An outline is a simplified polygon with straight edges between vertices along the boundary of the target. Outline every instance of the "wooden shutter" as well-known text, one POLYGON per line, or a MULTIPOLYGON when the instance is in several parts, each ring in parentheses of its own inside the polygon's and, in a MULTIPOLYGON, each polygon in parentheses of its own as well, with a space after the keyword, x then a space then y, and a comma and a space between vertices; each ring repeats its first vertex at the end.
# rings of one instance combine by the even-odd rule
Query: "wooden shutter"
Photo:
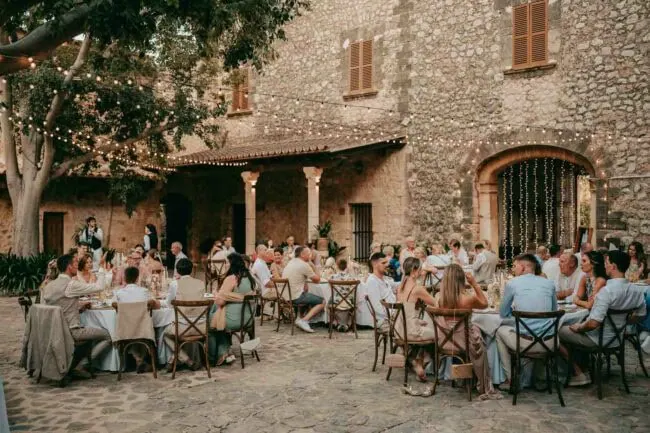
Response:
POLYGON ((529 4, 524 4, 513 8, 513 68, 519 68, 528 66, 530 62, 529 57, 529 31, 530 27, 529 22, 529 4))
POLYGON ((546 64, 547 60, 547 0, 530 3, 530 60, 531 66, 546 64))
POLYGON ((249 80, 250 68, 242 68, 239 72, 239 76, 235 78, 237 78, 237 82, 233 84, 232 105, 231 110, 236 111, 249 110, 249 80))
POLYGON ((350 49, 350 92, 358 92, 361 88, 360 78, 361 62, 361 42, 352 42, 350 49))
POLYGON ((361 47, 362 45, 361 56, 362 61, 361 68, 361 90, 372 90, 373 86, 372 80, 373 74, 372 68, 373 58, 373 40, 367 40, 362 42, 361 47))

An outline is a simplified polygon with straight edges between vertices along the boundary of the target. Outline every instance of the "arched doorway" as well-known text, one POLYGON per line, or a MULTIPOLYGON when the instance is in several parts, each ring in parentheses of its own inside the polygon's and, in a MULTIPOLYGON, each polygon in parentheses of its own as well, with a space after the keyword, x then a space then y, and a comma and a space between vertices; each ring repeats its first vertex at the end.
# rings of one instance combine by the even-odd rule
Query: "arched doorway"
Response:
POLYGON ((183 249, 189 258, 188 232, 191 222, 191 202, 183 194, 172 193, 165 196, 161 201, 161 205, 164 210, 164 227, 161 228, 164 235, 164 241, 161 245, 161 249, 166 252, 166 264, 169 268, 173 268, 174 263, 174 259, 171 253, 171 244, 178 241, 183 245, 183 249))
POLYGON ((486 159, 479 167, 475 181, 475 221, 478 225, 480 239, 488 239, 495 245, 499 245, 502 257, 509 258, 518 253, 532 250, 539 244, 555 243, 571 248, 580 238, 580 223, 589 225, 583 229, 591 241, 595 240, 596 214, 596 196, 593 183, 587 183, 583 180, 595 176, 595 171, 590 161, 582 155, 562 148, 547 146, 526 146, 500 152, 486 159), (588 206, 581 211, 589 213, 588 218, 580 220, 580 199, 588 201, 588 206), (583 182, 578 182, 582 176, 583 182))

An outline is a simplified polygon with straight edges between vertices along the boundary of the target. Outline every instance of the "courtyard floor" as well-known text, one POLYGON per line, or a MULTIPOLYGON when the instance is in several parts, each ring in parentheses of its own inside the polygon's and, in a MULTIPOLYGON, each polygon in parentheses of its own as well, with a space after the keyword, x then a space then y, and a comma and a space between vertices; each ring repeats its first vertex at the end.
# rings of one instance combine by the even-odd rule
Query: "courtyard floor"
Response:
POLYGON ((172 382, 171 375, 162 373, 156 381, 150 376, 127 373, 119 384, 114 374, 102 373, 94 380, 74 382, 62 390, 47 383, 37 384, 18 367, 21 340, 24 327, 22 313, 15 298, 0 298, 0 374, 3 378, 11 431, 73 432, 230 432, 454 432, 458 431, 539 432, 647 432, 650 425, 650 379, 643 378, 636 356, 627 357, 631 395, 626 395, 614 365, 612 377, 604 385, 604 400, 598 401, 595 387, 565 389, 564 395, 568 406, 561 408, 556 395, 527 389, 519 395, 517 407, 513 407, 509 395, 498 401, 467 401, 464 391, 442 382, 435 396, 426 398, 406 396, 401 393, 402 372, 396 369, 390 381, 385 381, 386 366, 380 366, 377 372, 371 372, 373 345, 371 331, 361 331, 357 341, 352 334, 335 334, 331 341, 323 327, 310 335, 297 331, 293 338, 285 325, 277 334, 267 325, 257 329, 264 345, 260 351, 261 363, 249 358, 243 371, 238 362, 229 367, 213 369, 213 379, 208 379, 205 371, 194 372, 182 370, 172 382))

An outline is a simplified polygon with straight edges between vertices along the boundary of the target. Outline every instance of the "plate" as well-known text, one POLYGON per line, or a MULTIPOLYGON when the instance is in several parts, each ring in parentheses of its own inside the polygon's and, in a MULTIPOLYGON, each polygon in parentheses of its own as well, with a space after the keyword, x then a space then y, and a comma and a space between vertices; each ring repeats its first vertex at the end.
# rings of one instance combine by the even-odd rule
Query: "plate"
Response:
POLYGON ((206 293, 202 296, 205 298, 212 298, 213 296, 213 294, 211 293, 206 293))

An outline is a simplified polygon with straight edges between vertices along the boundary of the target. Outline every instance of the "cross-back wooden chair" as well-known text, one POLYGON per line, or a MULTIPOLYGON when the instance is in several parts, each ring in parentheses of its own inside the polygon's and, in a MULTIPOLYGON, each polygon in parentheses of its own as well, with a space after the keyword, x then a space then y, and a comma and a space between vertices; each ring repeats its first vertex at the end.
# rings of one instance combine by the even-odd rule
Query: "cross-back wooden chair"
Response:
POLYGON ((565 407, 565 403, 561 391, 560 380, 558 372, 558 364, 560 359, 558 331, 561 318, 565 314, 564 310, 547 312, 512 311, 515 319, 515 327, 517 338, 515 351, 509 350, 510 356, 515 359, 511 364, 511 373, 512 383, 510 388, 513 395, 512 405, 516 405, 517 397, 520 388, 521 358, 538 359, 543 360, 545 366, 547 389, 550 395, 552 393, 551 374, 551 366, 555 377, 556 389, 561 406, 565 407), (527 319, 552 319, 540 332, 534 332, 526 322, 527 319), (530 351, 537 343, 544 348, 544 353, 534 353, 530 351), (520 347, 522 339, 530 341, 524 348, 520 347))
POLYGON ((24 319, 26 323, 30 307, 35 303, 39 303, 40 297, 40 290, 34 290, 32 291, 26 291, 18 298, 18 302, 24 314, 24 319), (34 300, 31 299, 34 298, 34 300))
MULTIPOLYGON (((470 321, 472 310, 468 309, 452 309, 436 308, 429 306, 426 309, 433 323, 436 344, 435 349, 435 368, 436 376, 432 392, 435 394, 435 390, 439 381, 438 376, 443 359, 449 357, 457 359, 463 364, 467 364, 471 362, 469 355, 469 333, 470 321), (463 340, 461 344, 454 339, 455 334, 463 327, 463 340), (450 326, 449 328, 445 327, 448 322, 450 326), (441 324, 440 318, 445 323, 441 324)), ((465 379, 467 392, 469 401, 471 401, 471 396, 473 379, 465 379)))
POLYGON ((205 292, 212 292, 214 282, 217 281, 217 290, 220 288, 226 276, 226 268, 227 260, 213 260, 209 259, 205 261, 204 274, 205 272, 205 292))
MULTIPOLYGON (((238 339, 240 346, 240 355, 242 370, 245 366, 244 355, 241 345, 245 340, 247 334, 250 340, 255 339, 255 316, 254 312, 259 296, 255 294, 251 294, 249 295, 245 295, 242 301, 242 307, 240 317, 240 327, 236 330, 227 330, 225 331, 238 339), (248 312, 249 316, 248 320, 246 320, 246 312, 248 312)), ((260 363, 260 359, 257 350, 252 350, 252 354, 260 363)))
MULTIPOLYGON (((644 357, 639 336, 641 333, 641 329, 640 324, 636 323, 629 326, 626 332, 626 340, 630 342, 637 353, 640 365, 645 376, 645 377, 649 377, 647 370, 644 363, 644 357)), ((609 357, 608 359, 608 368, 609 366, 609 357)))
POLYGON ((197 343, 201 345, 204 353, 204 363, 209 378, 211 378, 210 366, 208 356, 209 317, 209 312, 215 300, 212 299, 197 301, 188 301, 172 300, 170 304, 174 307, 175 321, 175 331, 174 335, 175 339, 174 356, 172 375, 172 379, 174 379, 179 355, 182 346, 188 343, 197 343), (201 312, 196 317, 188 318, 184 309, 181 309, 186 307, 195 308, 200 308, 201 312), (186 329, 179 331, 179 314, 185 322, 183 325, 186 329), (205 323, 199 323, 203 318, 205 323))
POLYGON ((279 332, 281 322, 286 318, 290 320, 291 324, 291 335, 294 335, 295 323, 295 310, 297 307, 291 300, 292 297, 290 283, 288 279, 281 278, 279 279, 273 278, 272 281, 276 295, 277 307, 278 307, 276 332, 279 332))
POLYGON ((383 344, 383 348, 382 365, 384 365, 386 356, 386 351, 388 336, 389 332, 388 327, 384 326, 380 328, 377 318, 376 312, 370 300, 368 295, 365 295, 365 300, 370 312, 373 322, 374 344, 375 350, 374 361, 372 371, 376 371, 377 364, 378 360, 379 351, 379 347, 383 344))
POLYGON ((428 270, 425 270, 424 278, 423 283, 424 286, 427 291, 428 292, 433 295, 436 289, 437 284, 439 281, 434 273, 428 270))
MULTIPOLYGON (((117 380, 120 381, 123 370, 126 368, 126 351, 133 345, 137 345, 144 346, 150 356, 153 373, 153 377, 157 380, 157 359, 156 357, 157 353, 155 340, 143 339, 134 339, 130 340, 121 340, 116 343, 119 355, 119 362, 117 380)), ((156 307, 156 303, 154 299, 147 301, 147 307, 150 318, 152 315, 152 310, 156 307)), ((119 316, 118 303, 113 302, 112 307, 115 311, 117 315, 117 320, 119 320, 119 316)))
MULTIPOLYGON (((405 363, 408 360, 409 350, 414 347, 420 347, 434 344, 434 340, 421 340, 409 341, 407 332, 406 317, 403 303, 387 303, 382 300, 381 303, 385 309, 389 326, 389 343, 391 356, 396 354, 398 348, 402 350, 405 363)), ((409 370, 408 365, 404 364, 404 385, 408 385, 408 374, 409 370)), ((389 367, 386 380, 389 380, 392 372, 392 368, 389 362, 389 367)))
MULTIPOLYGON (((621 369, 621 374, 624 387, 628 394, 630 393, 625 373, 625 335, 629 318, 637 309, 633 309, 621 310, 609 309, 604 320, 598 330, 598 345, 593 348, 586 348, 580 345, 579 350, 590 354, 592 375, 595 379, 597 387, 598 399, 602 401, 602 367, 603 361, 612 355, 616 356, 621 369), (610 326, 614 334, 609 340, 604 341, 604 330, 605 326, 610 326), (615 320, 616 317, 622 317, 621 325, 618 325, 615 320)), ((568 366, 573 365, 572 360, 572 350, 569 350, 569 355, 568 366)), ((567 380, 565 386, 567 386, 571 375, 567 375, 567 380)))
POLYGON ((358 280, 328 280, 331 296, 328 304, 329 332, 329 338, 332 338, 334 320, 336 319, 336 312, 349 312, 351 315, 351 322, 356 338, 358 338, 356 319, 356 311, 357 291, 360 281, 358 280))

